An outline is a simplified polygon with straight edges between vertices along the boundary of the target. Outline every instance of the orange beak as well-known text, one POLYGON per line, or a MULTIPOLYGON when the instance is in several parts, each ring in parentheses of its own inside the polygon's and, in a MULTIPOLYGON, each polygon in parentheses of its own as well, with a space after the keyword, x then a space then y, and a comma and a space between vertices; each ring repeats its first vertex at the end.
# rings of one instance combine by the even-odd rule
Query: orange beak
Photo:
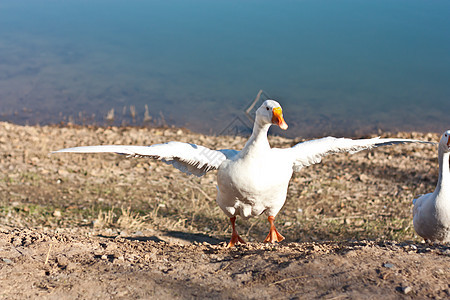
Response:
POLYGON ((274 109, 273 107, 273 112, 272 123, 278 125, 281 129, 286 130, 288 127, 287 123, 285 122, 283 118, 282 111, 281 107, 275 107, 274 109))

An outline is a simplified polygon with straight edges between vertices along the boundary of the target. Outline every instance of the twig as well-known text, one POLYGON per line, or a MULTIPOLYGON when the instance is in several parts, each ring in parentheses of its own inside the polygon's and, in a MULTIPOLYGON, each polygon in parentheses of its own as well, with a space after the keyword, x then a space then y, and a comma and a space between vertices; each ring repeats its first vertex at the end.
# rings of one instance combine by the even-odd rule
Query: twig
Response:
POLYGON ((291 280, 303 278, 309 277, 307 275, 303 275, 301 276, 300 276, 288 278, 274 282, 269 285, 273 285, 285 282, 291 280))
POLYGON ((336 300, 347 297, 347 295, 339 295, 332 298, 327 299, 329 300, 336 300))
POLYGON ((18 252, 19 252, 20 255, 24 255, 24 253, 23 253, 18 249, 16 249, 18 248, 13 245, 14 249, 18 252))
POLYGON ((261 221, 261 219, 259 218, 254 222, 252 223, 247 231, 248 232, 244 235, 248 237, 251 230, 255 225, 260 223, 261 221))
POLYGON ((46 257, 44 265, 45 263, 45 266, 48 262, 51 249, 53 244, 50 244, 48 252, 46 257))
POLYGON ((189 186, 197 190, 202 193, 205 197, 207 199, 210 201, 211 201, 215 200, 212 198, 205 192, 199 187, 197 185, 190 183, 189 182, 189 186))
POLYGON ((336 217, 324 218, 323 221, 339 220, 344 219, 352 219, 367 218, 372 217, 375 215, 373 214, 369 214, 367 215, 360 215, 348 216, 336 217))
POLYGON ((229 263, 223 268, 216 270, 215 273, 218 273, 219 271, 223 271, 228 268, 231 264, 231 262, 229 263))

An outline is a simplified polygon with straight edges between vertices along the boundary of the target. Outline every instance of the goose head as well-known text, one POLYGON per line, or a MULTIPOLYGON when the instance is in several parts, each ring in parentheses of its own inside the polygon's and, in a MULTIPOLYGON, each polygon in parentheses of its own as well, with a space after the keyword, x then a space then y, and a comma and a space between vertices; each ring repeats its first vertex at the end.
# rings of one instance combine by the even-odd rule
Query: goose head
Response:
POLYGON ((271 124, 278 125, 281 129, 285 130, 289 127, 284 120, 281 107, 279 103, 273 100, 266 100, 258 109, 256 112, 256 118, 255 122, 259 124, 264 125, 271 124))
POLYGON ((442 137, 439 143, 439 148, 442 149, 443 152, 446 153, 450 152, 450 130, 447 130, 442 136, 442 137))

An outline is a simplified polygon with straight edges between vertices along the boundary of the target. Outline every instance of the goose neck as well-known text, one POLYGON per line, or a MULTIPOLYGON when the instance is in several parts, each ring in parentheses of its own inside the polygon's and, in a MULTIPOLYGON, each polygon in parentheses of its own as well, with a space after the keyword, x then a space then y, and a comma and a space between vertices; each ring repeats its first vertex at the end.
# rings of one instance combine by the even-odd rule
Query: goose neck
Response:
POLYGON ((255 121, 252 134, 247 143, 245 148, 250 149, 248 148, 258 147, 258 149, 266 148, 270 148, 270 146, 267 137, 268 131, 271 125, 272 124, 259 124, 259 122, 255 121))
POLYGON ((440 189, 446 189, 444 188, 450 189, 450 164, 449 166, 450 153, 439 150, 439 177, 437 187, 440 189))

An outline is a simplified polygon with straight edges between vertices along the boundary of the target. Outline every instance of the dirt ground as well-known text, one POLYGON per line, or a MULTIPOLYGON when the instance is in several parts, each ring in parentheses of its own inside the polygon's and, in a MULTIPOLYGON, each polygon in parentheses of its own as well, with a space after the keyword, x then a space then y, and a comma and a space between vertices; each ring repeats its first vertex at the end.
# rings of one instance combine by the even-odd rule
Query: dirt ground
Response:
MULTIPOLYGON (((146 145, 174 140, 194 142, 213 148, 242 148, 246 138, 206 136, 175 128, 118 128, 35 126, 21 126, 0 122, 0 299, 193 299, 198 298, 231 299, 378 299, 382 297, 389 299, 445 299, 450 297, 450 249, 448 245, 425 245, 414 232, 412 225, 411 202, 416 195, 433 191, 437 178, 437 160, 436 145, 404 145, 381 148, 352 155, 342 154, 328 157, 319 165, 311 166, 294 175, 290 185, 286 203, 276 220, 277 227, 287 240, 275 245, 261 243, 268 231, 267 219, 263 216, 245 221, 238 219, 237 229, 248 243, 232 249, 225 248, 231 232, 228 220, 215 203, 215 171, 201 178, 190 177, 162 163, 145 159, 129 159, 115 155, 49 155, 50 151, 72 146, 104 144, 127 144, 146 145)), ((438 141, 439 134, 403 133, 381 135, 438 141)), ((288 147, 300 141, 271 136, 271 145, 279 147, 288 147)))

